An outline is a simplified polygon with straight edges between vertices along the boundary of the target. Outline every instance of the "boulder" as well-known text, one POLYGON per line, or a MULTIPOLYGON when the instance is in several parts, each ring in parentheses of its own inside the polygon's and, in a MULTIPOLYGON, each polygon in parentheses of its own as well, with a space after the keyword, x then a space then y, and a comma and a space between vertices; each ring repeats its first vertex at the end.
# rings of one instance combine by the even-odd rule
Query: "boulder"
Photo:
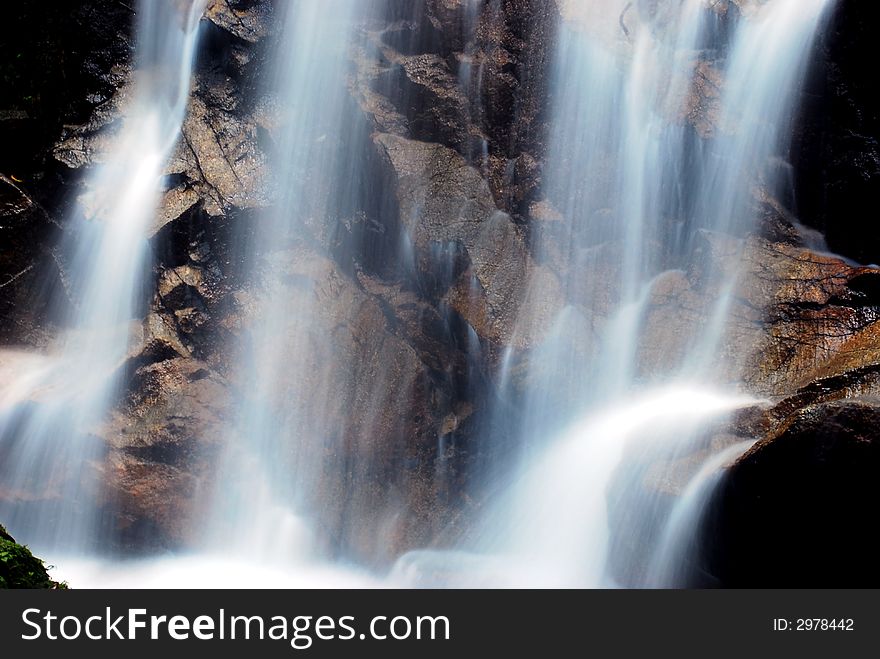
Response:
POLYGON ((497 209, 487 182, 460 154, 443 145, 406 139, 395 135, 379 133, 373 138, 384 151, 394 173, 401 221, 414 250, 417 268, 424 273, 448 273, 446 300, 481 336, 495 343, 525 347, 534 343, 538 334, 547 329, 547 323, 560 303, 559 283, 552 273, 534 262, 520 230, 509 215, 497 209), (529 287, 532 274, 537 280, 533 288, 529 287), (526 325, 518 324, 523 317, 531 320, 526 325))
POLYGON ((704 536, 706 569, 725 587, 872 587, 880 583, 880 572, 875 559, 880 546, 872 521, 880 504, 880 489, 875 476, 880 465, 880 399, 859 397, 806 406, 799 410, 771 434, 759 442, 732 467, 718 492, 705 522, 704 536))
POLYGON ((191 100, 182 129, 183 137, 168 169, 169 174, 183 175, 184 179, 171 193, 167 193, 154 231, 201 200, 209 216, 223 215, 231 206, 239 209, 266 206, 266 158, 260 148, 257 138, 257 120, 253 117, 243 117, 220 106, 210 106, 198 96, 194 96, 191 100))
POLYGON ((269 34, 272 29, 273 14, 269 2, 258 0, 209 0, 205 9, 205 18, 236 37, 248 43, 257 43, 269 34))

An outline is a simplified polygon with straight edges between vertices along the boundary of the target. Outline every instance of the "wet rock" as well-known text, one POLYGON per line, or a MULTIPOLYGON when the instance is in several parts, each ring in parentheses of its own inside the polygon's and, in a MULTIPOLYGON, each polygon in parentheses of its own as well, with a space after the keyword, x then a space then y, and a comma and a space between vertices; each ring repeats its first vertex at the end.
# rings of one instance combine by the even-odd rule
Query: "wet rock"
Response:
POLYGON ((556 2, 538 2, 531 0, 505 0, 495 5, 487 5, 482 12, 477 30, 478 45, 483 58, 483 87, 480 91, 485 105, 485 127, 499 154, 511 159, 525 152, 541 157, 540 150, 544 132, 546 88, 555 30, 559 15, 556 2))
MULTIPOLYGON (((258 311, 284 298, 288 311, 281 320, 278 360, 286 365, 269 404, 278 410, 279 418, 299 420, 294 433, 320 438, 318 449, 299 454, 296 437, 288 437, 290 456, 299 455, 299 467, 291 463, 290 470, 301 478, 321 474, 313 485, 314 509, 321 511, 321 537, 335 538, 363 557, 390 559, 396 549, 418 546, 439 523, 444 511, 433 506, 436 494, 430 474, 443 411, 448 408, 444 379, 433 371, 439 364, 415 351, 421 334, 404 319, 392 316, 394 294, 364 279, 364 289, 327 256, 303 244, 291 250, 267 255, 272 266, 285 274, 278 288, 249 290, 240 294, 239 334, 247 338, 250 326, 265 313, 258 311), (376 525, 387 525, 389 542, 374 546, 376 525), (301 460, 318 461, 315 469, 305 469, 301 460)), ((398 309, 407 303, 397 298, 398 309)))
POLYGON ((124 81, 131 53, 130 25, 131 10, 126 3, 106 3, 93 0, 66 3, 20 3, 6 8, 4 37, 0 42, 0 67, 5 99, 0 110, 0 172, 18 187, 18 192, 0 181, 0 198, 12 204, 1 211, 0 275, 0 342, 44 346, 53 330, 48 325, 47 300, 34 292, 61 287, 59 266, 51 250, 66 201, 74 195, 68 187, 68 168, 53 157, 54 146, 64 134, 71 135, 76 127, 88 124, 96 110, 107 106, 124 81))
POLYGON ((124 405, 113 414, 100 432, 109 448, 104 468, 104 504, 111 521, 112 536, 122 549, 132 551, 178 546, 194 540, 191 536, 195 496, 201 478, 213 467, 218 449, 230 422, 231 398, 227 382, 205 364, 195 360, 174 356, 135 368, 128 386, 130 393, 124 405))
POLYGON ((130 27, 133 9, 125 3, 107 3, 94 0, 78 0, 70 3, 19 4, 7 8, 5 15, 7 28, 0 47, 0 72, 4 85, 4 104, 0 111, 0 140, 5 145, 0 159, 0 171, 11 173, 26 181, 42 181, 36 198, 51 210, 54 170, 52 148, 65 126, 78 126, 88 122, 97 108, 104 107, 124 80, 131 53, 130 27))
POLYGON ((38 202, 34 199, 21 187, 20 183, 0 172, 0 230, 16 229, 36 221, 48 221, 48 215, 38 202))
POLYGON ((555 3, 534 2, 530 0, 506 0, 502 3, 471 6, 459 1, 441 1, 390 8, 391 21, 369 31, 378 56, 369 52, 358 52, 357 63, 359 72, 356 90, 363 107, 379 121, 383 131, 452 147, 485 174, 498 207, 519 221, 537 192, 543 149, 549 47, 558 14, 555 3))
POLYGON ((390 284, 358 272, 358 281, 365 291, 376 298, 380 303, 393 332, 413 347, 417 352, 421 360, 432 370, 454 377, 463 373, 468 368, 468 357, 451 344, 454 340, 453 321, 442 314, 440 310, 422 298, 415 292, 406 288, 400 283, 390 284))
POLYGON ((256 43, 268 35, 272 27, 273 16, 270 3, 259 0, 210 0, 205 10, 205 18, 237 37, 249 43, 256 43))
MULTIPOLYGON (((234 43, 227 46, 245 59, 229 65, 241 79, 235 81, 222 66, 201 66, 197 72, 194 94, 188 108, 181 141, 165 173, 176 183, 164 191, 153 232, 180 216, 201 202, 212 217, 221 215, 231 207, 248 208, 265 204, 265 160, 256 135, 258 120, 251 106, 247 111, 241 107, 241 87, 252 83, 243 70, 249 59, 242 54, 268 34, 270 10, 264 2, 229 2, 225 0, 211 1, 204 17, 249 46, 234 43)), ((84 122, 66 125, 53 150, 54 158, 74 170, 103 162, 125 117, 135 81, 128 63, 123 61, 112 66, 103 76, 110 91, 101 96, 84 122)))
MULTIPOLYGON (((169 168, 169 173, 185 175, 204 204, 209 215, 221 215, 230 207, 249 208, 265 206, 265 176, 266 158, 258 146, 257 125, 253 119, 244 119, 216 108, 211 109, 199 97, 193 97, 183 127, 183 138, 169 168)), ((175 214, 163 209, 161 219, 175 214)), ((179 192, 173 203, 181 205, 179 192)))
POLYGON ((814 380, 842 374, 850 370, 878 362, 880 354, 876 348, 880 302, 871 284, 880 273, 875 269, 855 267, 838 258, 783 244, 753 241, 746 257, 749 275, 740 286, 743 314, 747 308, 763 309, 768 315, 761 322, 755 357, 745 375, 747 382, 760 390, 778 393, 795 390, 814 380))
POLYGON ((723 75, 711 62, 699 60, 694 67, 691 90, 686 99, 683 111, 684 119, 692 125, 701 139, 709 139, 715 135, 720 118, 723 75))
POLYGON ((840 258, 790 243, 769 241, 754 234, 743 243, 718 235, 706 235, 690 270, 665 272, 654 281, 646 312, 644 337, 639 348, 639 366, 645 377, 677 367, 708 321, 706 312, 724 291, 725 282, 737 281, 731 296, 722 339, 714 349, 711 360, 719 381, 739 382, 758 396, 787 396, 812 382, 880 363, 880 351, 876 350, 880 316, 880 301, 873 283, 878 274, 877 269, 855 266, 840 258))
POLYGON ((396 176, 397 194, 402 222, 414 249, 418 266, 423 272, 445 272, 452 264, 454 285, 445 299, 481 336, 500 343, 517 342, 521 347, 533 342, 535 326, 526 331, 516 327, 520 307, 538 301, 528 296, 529 275, 534 271, 544 276, 540 309, 542 321, 548 319, 554 306, 559 304, 558 284, 550 273, 542 270, 532 260, 520 231, 507 214, 497 209, 486 180, 455 151, 442 145, 411 140, 388 134, 378 134, 373 138, 386 154, 396 176), (448 248, 453 245, 461 246, 460 264, 439 262, 439 257, 452 255, 448 248))
POLYGON ((389 79, 385 84, 396 92, 393 96, 400 114, 408 118, 408 129, 413 138, 447 144, 463 152, 469 149, 468 101, 455 73, 450 70, 446 60, 435 54, 426 54, 411 56, 399 56, 389 52, 387 56, 395 65, 389 71, 389 79))
POLYGON ((392 135, 378 134, 374 138, 378 146, 383 149, 396 173, 403 222, 417 248, 425 248, 430 241, 450 240, 462 235, 467 242, 473 242, 472 237, 482 223, 497 211, 488 186, 477 170, 472 167, 454 150, 439 144, 407 139, 392 135))
POLYGON ((179 218, 192 209, 203 199, 191 182, 187 181, 180 185, 165 192, 159 207, 156 219, 152 229, 154 233, 158 231, 169 223, 179 218))
POLYGON ((108 81, 114 90, 111 97, 95 106, 87 121, 81 124, 65 124, 61 137, 55 145, 53 151, 54 158, 71 169, 75 169, 104 162, 107 154, 112 147, 115 135, 121 125, 121 118, 125 113, 127 105, 131 102, 133 81, 130 66, 116 66, 108 73, 108 81))
POLYGON ((33 292, 39 284, 40 276, 44 274, 46 254, 41 240, 50 229, 51 219, 40 203, 30 195, 22 183, 0 173, 0 231, 4 237, 0 252, 0 316, 4 321, 0 326, 0 342, 33 345, 43 345, 47 339, 43 326, 47 308, 34 300, 33 292))

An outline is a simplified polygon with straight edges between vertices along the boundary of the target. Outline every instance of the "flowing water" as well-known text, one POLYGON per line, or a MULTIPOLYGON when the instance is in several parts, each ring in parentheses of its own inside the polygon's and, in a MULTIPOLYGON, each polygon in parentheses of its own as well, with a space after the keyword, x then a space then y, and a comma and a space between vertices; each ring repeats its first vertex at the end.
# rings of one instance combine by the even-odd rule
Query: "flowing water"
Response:
MULTIPOLYGON (((359 365, 345 361, 326 312, 333 295, 325 296, 329 262, 311 247, 317 238, 360 202, 363 163, 357 159, 356 144, 366 142, 359 111, 347 89, 355 24, 372 6, 361 0, 334 0, 330 3, 308 1, 283 3, 280 13, 281 27, 273 58, 273 73, 265 91, 272 98, 279 117, 271 150, 275 200, 236 239, 247 245, 245 260, 249 293, 241 301, 244 312, 243 330, 235 352, 236 400, 213 485, 201 492, 196 507, 197 543, 188 554, 114 564, 99 560, 68 560, 57 575, 76 583, 121 587, 142 586, 157 587, 372 587, 381 581, 346 563, 327 538, 345 538, 359 517, 356 512, 332 510, 333 501, 358 498, 358 478, 347 478, 354 468, 335 462, 348 428, 341 427, 351 398, 369 399, 363 409, 376 412, 396 390, 406 406, 406 382, 369 382, 370 392, 351 385, 359 365), (352 492, 338 492, 337 476, 352 492)), ((358 419, 358 427, 371 430, 372 419, 358 419)))
POLYGON ((319 2, 286 3, 283 10, 283 31, 275 56, 275 74, 270 92, 276 96, 282 124, 275 139, 273 159, 277 193, 274 205, 259 218, 247 257, 250 279, 257 292, 248 309, 250 319, 240 347, 241 395, 217 478, 219 490, 211 494, 205 548, 290 568, 322 558, 312 531, 325 456, 332 452, 339 431, 330 424, 340 418, 340 373, 345 367, 317 307, 321 283, 310 270, 295 270, 292 264, 313 261, 312 266, 323 272, 319 258, 310 256, 306 245, 319 223, 336 216, 349 190, 357 186, 358 171, 347 127, 357 122, 346 87, 354 22, 367 3, 351 0, 334 0, 331 11, 319 2), (291 278, 299 278, 299 287, 290 287, 291 278))
MULTIPOLYGON (((539 350, 541 366, 525 390, 527 444, 535 455, 520 470, 511 500, 489 515, 492 534, 481 536, 476 546, 523 560, 529 573, 547 573, 538 583, 593 586, 646 584, 643 565, 656 550, 665 555, 656 569, 675 574, 675 562, 689 557, 670 555, 684 517, 699 521, 676 508, 658 548, 640 547, 626 560, 610 561, 611 548, 652 540, 648 529, 664 516, 660 495, 645 486, 645 467, 639 456, 647 454, 671 464, 693 450, 703 431, 726 413, 753 402, 736 390, 736 365, 722 370, 719 356, 726 348, 725 323, 734 295, 742 240, 755 225, 755 189, 777 190, 774 158, 785 155, 810 45, 828 1, 775 0, 754 8, 748 15, 720 30, 723 19, 699 0, 686 0, 633 10, 624 18, 628 23, 625 45, 603 33, 598 17, 606 3, 574 2, 560 35, 554 89, 558 89, 546 176, 546 195, 567 220, 569 252, 564 258, 570 299, 581 301, 576 311, 566 310, 558 331, 539 350), (728 256, 702 264, 701 285, 710 290, 696 316, 675 326, 678 352, 657 335, 650 318, 670 282, 689 277, 707 246, 722 243, 728 256), (684 117, 694 111, 694 94, 706 94, 692 80, 719 80, 717 99, 704 100, 715 126, 705 141, 696 140, 684 117), (594 352, 571 348, 596 336, 594 352), (669 350, 671 358, 650 363, 651 352, 669 350), (604 302, 609 289, 614 301, 604 302)), ((686 486, 684 504, 697 511, 712 488, 686 486)), ((705 483, 705 474, 699 471, 694 482, 705 483)))
POLYGON ((692 478, 671 511, 657 549, 652 558, 646 581, 647 585, 653 587, 674 587, 693 582, 693 578, 689 571, 695 568, 687 564, 689 560, 700 555, 698 536, 701 522, 712 493, 724 476, 723 468, 730 464, 742 455, 754 444, 750 441, 736 443, 720 451, 706 461, 692 478))
POLYGON ((65 300, 56 302, 56 315, 63 328, 48 354, 12 354, 16 378, 0 391, 0 481, 6 491, 0 515, 11 532, 28 539, 30 545, 50 551, 63 547, 67 551, 85 550, 98 542, 101 445, 94 432, 116 399, 120 374, 131 340, 138 330, 136 319, 143 302, 145 277, 149 268, 147 234, 155 216, 164 167, 177 141, 189 96, 190 78, 203 2, 194 0, 187 2, 142 2, 138 9, 136 68, 124 113, 124 122, 102 162, 91 170, 85 181, 87 191, 67 221, 59 250, 65 265, 65 300))
POLYGON ((504 443, 524 446, 512 476, 500 480, 493 502, 460 552, 413 552, 399 560, 394 576, 402 582, 421 585, 616 586, 685 585, 683 563, 693 560, 691 534, 712 491, 719 462, 746 447, 723 448, 695 473, 681 467, 683 457, 711 452, 706 435, 731 412, 757 402, 738 390, 736 347, 726 333, 745 236, 756 226, 756 197, 779 192, 779 159, 785 156, 810 47, 829 0, 780 0, 744 4, 743 17, 733 21, 735 7, 698 0, 662 3, 627 3, 584 0, 564 3, 565 22, 559 32, 552 85, 554 106, 544 189, 548 201, 565 221, 563 241, 535 237, 536 255, 559 268, 570 302, 543 343, 534 350, 526 375, 517 382, 502 368, 499 417, 504 443), (655 313, 665 296, 693 283, 697 270, 699 287, 709 292, 678 318, 659 318, 673 330, 659 333, 655 313), (666 494, 649 484, 650 465, 667 465, 660 481, 683 480, 681 503, 670 512, 666 494), (517 407, 523 410, 512 427, 504 419, 517 407))
MULTIPOLYGON (((723 466, 749 445, 714 446, 706 435, 731 412, 756 402, 737 387, 736 350, 726 333, 745 238, 754 228, 756 198, 776 194, 809 48, 831 0, 772 0, 737 4, 699 0, 659 2, 565 1, 555 51, 544 197, 562 219, 555 240, 536 231, 532 248, 537 261, 552 264, 569 301, 524 369, 514 369, 512 351, 501 362, 492 430, 520 450, 517 463, 485 488, 495 494, 457 549, 410 552, 383 579, 351 567, 343 547, 367 536, 381 544, 382 517, 360 486, 369 466, 339 458, 343 449, 368 454, 367 436, 406 405, 412 383, 394 380, 391 367, 372 374, 343 354, 325 304, 328 263, 309 246, 357 204, 364 189, 364 164, 351 147, 365 140, 357 110, 348 94, 349 50, 369 2, 285 2, 271 85, 280 118, 273 145, 275 201, 238 240, 245 242, 249 292, 242 297, 243 328, 237 349, 236 404, 215 477, 199 494, 200 545, 194 555, 118 566, 88 561, 68 563, 66 577, 87 585, 213 585, 217 571, 228 576, 221 585, 240 585, 615 586, 683 585, 703 508, 723 466), (662 297, 692 284, 699 271, 696 301, 689 316, 659 338, 655 313, 662 297), (678 504, 648 486, 652 464, 677 465, 694 454, 704 460, 701 468, 668 468, 661 478, 678 481, 678 504), (366 417, 342 428, 339 421, 354 404, 366 417), (370 392, 352 386, 367 379, 370 392)), ((146 262, 145 232, 155 210, 159 179, 183 119, 201 4, 184 2, 186 17, 171 3, 145 3, 139 17, 138 82, 116 147, 88 180, 91 192, 66 239, 78 309, 53 355, 14 354, 24 376, 2 391, 3 487, 16 493, 18 505, 0 509, 0 519, 39 547, 62 537, 87 545, 97 523, 74 511, 96 511, 89 474, 99 469, 98 443, 89 432, 111 405, 146 262)), ((463 89, 479 89, 483 71, 469 46, 457 72, 463 89)), ((464 33, 473 40, 479 7, 471 0, 462 4, 464 33)), ((474 166, 487 154, 485 140, 471 149, 474 166)), ((406 244, 397 255, 402 273, 409 270, 406 244)), ((343 256, 356 260, 364 245, 348 245, 343 256)), ((524 327, 535 324, 525 307, 518 322, 524 327)), ((473 330, 467 343, 474 352, 482 349, 473 330)))

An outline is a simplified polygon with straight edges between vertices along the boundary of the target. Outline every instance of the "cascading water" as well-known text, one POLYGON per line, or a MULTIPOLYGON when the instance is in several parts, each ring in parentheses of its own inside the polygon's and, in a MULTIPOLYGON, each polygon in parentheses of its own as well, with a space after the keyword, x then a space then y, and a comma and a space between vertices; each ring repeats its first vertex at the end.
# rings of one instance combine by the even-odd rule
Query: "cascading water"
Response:
POLYGON ((646 585, 653 587, 672 587, 692 582, 692 577, 688 572, 689 566, 685 563, 690 557, 699 555, 697 537, 699 526, 712 492, 723 477, 723 468, 741 456, 753 445, 751 441, 736 443, 722 450, 706 461, 692 478, 671 511, 658 547, 653 557, 647 574, 646 585))
POLYGON ((57 302, 57 314, 64 328, 48 355, 21 355, 14 365, 17 377, 0 392, 0 474, 5 492, 0 512, 5 524, 33 545, 67 553, 91 549, 98 543, 101 444, 93 432, 118 396, 119 378, 133 333, 148 265, 147 233, 157 208, 163 169, 176 143, 188 101, 191 74, 203 1, 194 0, 179 3, 143 1, 138 8, 136 70, 123 124, 106 159, 89 174, 86 193, 68 221, 59 251, 64 255, 68 280, 65 286, 74 303, 57 302))
MULTIPOLYGON (((221 573, 224 587, 364 586, 375 583, 371 577, 346 565, 346 547, 361 525, 367 527, 381 518, 376 510, 368 519, 358 511, 371 502, 359 488, 367 464, 351 465, 341 457, 352 443, 368 443, 377 417, 408 403, 405 396, 392 400, 408 386, 405 378, 390 382, 387 363, 377 378, 358 380, 358 370, 368 366, 345 354, 345 337, 340 337, 339 317, 352 309, 334 307, 334 266, 321 242, 335 240, 336 226, 369 204, 357 150, 369 144, 367 126, 347 87, 351 71, 350 50, 356 42, 355 26, 373 9, 373 2, 337 0, 327 4, 306 0, 279 5, 281 23, 267 91, 277 121, 271 132, 273 202, 236 236, 245 246, 246 286, 237 299, 241 309, 241 329, 233 353, 235 361, 232 373, 236 395, 227 435, 212 477, 197 493, 192 513, 195 520, 192 546, 186 554, 117 564, 88 561, 65 564, 65 574, 82 584, 97 583, 114 586, 216 586, 221 573), (352 420, 352 405, 365 414, 352 420)), ((354 259, 370 249, 358 245, 337 247, 339 260, 354 259)), ((344 307, 355 303, 347 298, 337 302, 344 307)))
MULTIPOLYGON (((581 302, 578 313, 567 313, 567 325, 540 350, 544 372, 572 374, 563 385, 538 377, 526 387, 528 443, 553 434, 561 421, 569 428, 548 444, 536 470, 529 464, 501 521, 501 550, 550 571, 554 585, 642 584, 642 565, 608 565, 613 533, 645 538, 644 527, 663 515, 656 496, 646 491, 637 452, 672 461, 692 448, 702 429, 723 413, 749 402, 735 390, 735 369, 715 378, 737 271, 711 259, 700 276, 711 291, 697 320, 680 325, 684 349, 667 363, 651 368, 644 364, 644 350, 663 350, 647 319, 671 280, 693 270, 702 243, 724 242, 734 265, 741 241, 755 224, 753 190, 761 186, 775 193, 772 157, 785 154, 798 89, 810 44, 828 1, 775 0, 756 7, 733 24, 729 45, 717 42, 719 15, 701 0, 665 3, 641 3, 628 15, 627 46, 592 31, 596 26, 579 22, 607 8, 607 3, 578 3, 561 33, 554 88, 559 90, 547 174, 547 197, 568 220, 570 249, 565 270, 571 298, 581 302), (722 79, 715 134, 698 141, 681 117, 694 90, 692 77, 713 75, 705 67, 718 67, 722 79), (597 350, 572 366, 570 345, 598 333, 597 350), (603 314, 598 300, 607 286, 614 299, 603 314), (619 407, 619 416, 608 423, 605 409, 619 407), (564 403, 544 393, 565 390, 564 403)), ((634 557, 641 563, 653 550, 641 547, 634 557)))
POLYGON ((773 196, 778 183, 773 159, 785 156, 800 83, 813 37, 831 0, 774 0, 764 3, 706 3, 701 0, 623 3, 586 0, 564 3, 552 88, 554 105, 544 188, 546 199, 565 221, 563 240, 547 240, 537 231, 533 247, 540 260, 555 265, 572 302, 560 315, 545 341, 532 351, 527 375, 517 383, 508 371, 510 355, 502 363, 502 395, 502 416, 518 406, 523 410, 513 429, 501 419, 495 423, 524 446, 519 465, 465 546, 471 554, 413 553, 400 560, 395 574, 406 583, 464 585, 479 572, 488 583, 535 586, 669 585, 680 573, 676 550, 688 550, 686 524, 696 523, 715 470, 701 471, 684 490, 685 510, 675 509, 665 533, 655 529, 669 514, 660 497, 645 488, 646 462, 670 464, 698 448, 708 428, 752 400, 736 390, 736 358, 722 368, 719 354, 725 351, 727 318, 736 290, 738 253, 755 222, 755 196, 762 190, 773 196), (670 336, 659 333, 651 314, 697 269, 704 294, 670 336), (693 116, 707 110, 697 81, 717 87, 717 105, 708 117, 693 116), (627 559, 609 554, 622 544, 629 545, 627 559), (663 554, 650 564, 653 551, 663 554))
POLYGON ((256 556, 266 564, 290 568, 328 557, 329 551, 314 532, 322 512, 317 494, 325 485, 321 480, 337 448, 347 369, 333 343, 333 328, 325 325, 318 307, 320 278, 314 278, 327 264, 307 246, 322 223, 335 221, 351 190, 358 185, 358 164, 352 153, 357 116, 346 86, 354 22, 368 3, 351 0, 337 0, 330 11, 322 2, 296 2, 285 5, 284 30, 278 47, 272 93, 276 96, 281 122, 274 145, 275 179, 279 190, 274 205, 258 219, 247 259, 254 296, 248 303, 248 320, 240 348, 241 397, 217 477, 217 492, 211 494, 205 548, 249 560, 256 556))
POLYGON ((67 551, 84 550, 97 543, 100 443, 93 433, 118 395, 119 376, 133 334, 148 262, 147 233, 155 213, 164 166, 177 140, 189 96, 190 76, 203 4, 201 0, 180 3, 142 2, 138 9, 136 69, 124 123, 106 159, 90 173, 86 182, 87 191, 67 223, 59 249, 66 265, 65 291, 54 304, 63 329, 48 355, 20 355, 13 365, 18 376, 0 392, 0 472, 6 492, 0 514, 6 524, 35 546, 67 551), (60 298, 70 296, 72 304, 60 298))

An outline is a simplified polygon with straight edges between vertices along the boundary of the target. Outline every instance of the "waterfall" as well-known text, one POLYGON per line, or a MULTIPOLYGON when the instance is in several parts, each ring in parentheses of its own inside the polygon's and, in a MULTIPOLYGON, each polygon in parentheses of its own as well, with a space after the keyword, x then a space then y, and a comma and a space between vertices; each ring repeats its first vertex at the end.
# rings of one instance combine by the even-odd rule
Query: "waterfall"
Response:
MULTIPOLYGON (((513 369, 510 349, 499 366, 499 404, 492 426, 504 445, 520 447, 511 475, 495 477, 488 508, 459 552, 411 552, 398 562, 393 576, 406 584, 462 585, 478 577, 494 585, 576 587, 680 585, 695 526, 717 479, 718 466, 745 447, 710 446, 710 432, 732 412, 756 402, 736 384, 741 356, 726 331, 745 240, 756 224, 756 198, 778 193, 778 161, 785 158, 809 50, 830 0, 773 0, 763 3, 709 3, 699 0, 624 3, 586 0, 562 3, 564 22, 560 27, 551 86, 552 112, 543 201, 564 221, 557 227, 537 226, 532 242, 537 259, 552 266, 566 289, 568 302, 541 344, 533 347, 525 369, 513 369), (652 465, 662 465, 662 480, 684 479, 682 502, 670 512, 668 497, 646 485, 652 465), (689 299, 674 319, 657 314, 666 295, 689 299), (695 476, 679 468, 684 457, 708 454, 695 476)), ((525 327, 533 320, 525 307, 518 322, 525 327)))
MULTIPOLYGON (((192 552, 127 564, 70 560, 64 574, 110 586, 468 586, 593 587, 689 585, 698 553, 695 535, 724 468, 752 443, 713 434, 741 409, 759 403, 742 383, 740 349, 730 328, 747 241, 758 230, 757 204, 780 195, 807 54, 832 0, 556 0, 563 16, 552 51, 548 124, 538 198, 546 220, 507 207, 515 164, 484 134, 498 99, 483 92, 506 8, 500 0, 442 3, 446 12, 459 11, 461 51, 415 54, 450 68, 441 88, 470 132, 451 148, 424 117, 410 121, 413 99, 395 97, 382 85, 418 88, 418 79, 401 83, 404 55, 375 42, 371 17, 377 8, 409 18, 394 23, 404 34, 428 9, 372 0, 298 0, 276 4, 278 23, 260 98, 260 141, 270 142, 271 204, 230 221, 243 261, 223 322, 222 377, 234 400, 222 437, 197 438, 209 476, 200 471, 190 510, 192 552), (457 219, 474 239, 498 224, 523 252, 486 260, 486 272, 517 259, 516 306, 473 273, 465 305, 492 297, 487 313, 513 317, 513 328, 488 335, 445 295, 474 256, 452 225, 457 219), (408 514, 428 527, 449 521, 433 509, 454 479, 458 404, 466 410, 482 455, 507 458, 467 477, 484 482, 462 496, 481 501, 455 521, 449 548, 394 554, 437 531, 410 534, 408 514), (459 218, 446 218, 442 168, 460 163, 463 178, 459 218), (425 359, 422 335, 405 325, 431 324, 429 342, 461 344, 425 359), (394 162, 375 164, 399 142, 415 143, 402 172, 394 162), (352 566, 396 560, 386 578, 352 566), (563 308, 542 304, 550 281, 558 285, 563 308), (407 478, 419 482, 419 497, 399 491, 407 478), (435 454, 416 444, 436 431, 435 454), (379 188, 397 176, 398 198, 379 188), (370 80, 368 93, 357 92, 358 74, 370 80), (370 115, 370 100, 394 119, 370 115), (465 354, 459 371, 446 362, 465 354), (412 472, 391 484, 385 475, 412 472), (439 179, 422 190, 420 176, 439 179)), ((94 167, 59 247, 67 276, 54 308, 61 329, 51 351, 4 355, 16 374, 0 391, 0 521, 36 548, 95 555, 102 546, 103 420, 118 401, 139 323, 150 262, 147 235, 157 212, 162 175, 184 121, 204 0, 144 1, 139 5, 136 67, 122 125, 102 163, 94 167)))
POLYGON ((344 206, 359 187, 358 162, 354 153, 358 137, 358 115, 346 87, 354 23, 367 4, 353 0, 336 0, 329 11, 325 3, 309 2, 284 3, 282 32, 275 54, 271 93, 276 100, 280 117, 272 155, 276 195, 273 205, 258 217, 249 242, 246 265, 253 297, 247 301, 247 318, 238 351, 239 400, 216 478, 216 491, 209 493, 204 549, 285 568, 328 557, 326 538, 317 537, 316 525, 331 525, 323 516, 321 490, 329 487, 325 479, 342 474, 345 467, 332 462, 340 450, 345 384, 356 365, 345 363, 319 301, 331 266, 324 256, 310 247, 326 225, 339 221, 344 206))
POLYGON ((15 361, 16 379, 0 390, 0 477, 5 491, 0 512, 5 525, 35 546, 67 551, 93 549, 98 542, 102 447, 95 432, 119 394, 121 373, 131 340, 138 330, 137 320, 149 265, 147 235, 157 209, 163 170, 177 141, 189 96, 190 80, 203 1, 193 0, 179 3, 142 1, 138 6, 135 72, 122 126, 104 160, 90 171, 85 182, 87 191, 67 220, 59 251, 66 266, 66 291, 54 302, 56 319, 63 328, 47 354, 22 353, 15 361))
MULTIPOLYGON (((546 341, 535 352, 525 385, 522 441, 529 457, 516 472, 509 496, 493 508, 475 546, 520 565, 519 574, 541 575, 534 585, 602 586, 643 584, 653 546, 631 546, 656 542, 653 528, 667 516, 660 496, 645 485, 646 459, 671 464, 703 444, 705 433, 728 413, 751 402, 737 387, 738 356, 725 327, 735 291, 743 240, 755 226, 755 195, 778 191, 773 159, 786 156, 797 96, 811 44, 829 0, 773 0, 736 12, 738 5, 684 0, 665 3, 635 3, 620 19, 602 2, 569 3, 556 54, 554 107, 545 189, 547 199, 565 219, 566 254, 554 253, 551 241, 537 240, 538 255, 557 264, 573 305, 564 312, 546 341), (709 291, 666 335, 651 316, 666 294, 690 285, 699 267, 699 286, 709 291), (622 543, 631 547, 630 559, 609 556, 622 543)), ((674 511, 660 551, 668 553, 685 513, 674 511)), ((711 487, 692 486, 685 498, 690 509, 701 509, 695 498, 711 496, 711 487)), ((668 566, 676 560, 667 555, 660 563, 668 566)))

